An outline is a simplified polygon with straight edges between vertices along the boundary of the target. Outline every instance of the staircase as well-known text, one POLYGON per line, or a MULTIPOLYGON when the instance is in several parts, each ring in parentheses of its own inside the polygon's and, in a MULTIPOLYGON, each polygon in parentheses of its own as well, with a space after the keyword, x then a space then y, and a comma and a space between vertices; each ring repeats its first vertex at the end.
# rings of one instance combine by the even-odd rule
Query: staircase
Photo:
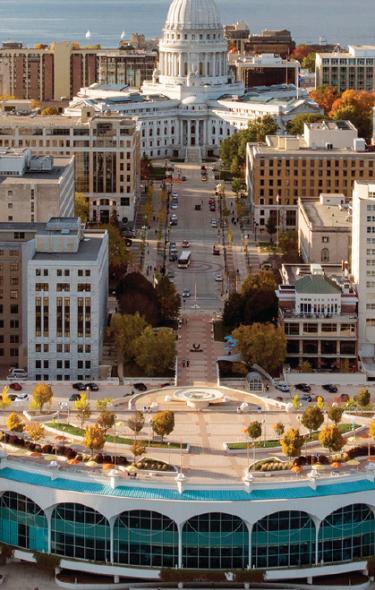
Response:
POLYGON ((186 151, 185 162, 194 163, 198 163, 198 164, 202 162, 201 149, 199 146, 191 146, 186 148, 186 151))

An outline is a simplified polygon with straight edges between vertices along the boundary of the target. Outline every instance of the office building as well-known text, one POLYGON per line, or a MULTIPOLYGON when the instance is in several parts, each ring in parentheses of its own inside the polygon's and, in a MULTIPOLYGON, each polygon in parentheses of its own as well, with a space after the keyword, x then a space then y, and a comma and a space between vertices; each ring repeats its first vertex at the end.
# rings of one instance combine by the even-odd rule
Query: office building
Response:
POLYGON ((98 83, 104 85, 127 85, 134 88, 140 88, 145 80, 151 79, 154 70, 157 66, 158 55, 156 51, 135 49, 130 46, 123 46, 118 49, 108 49, 97 51, 98 69, 98 83))
POLYGON ((51 218, 44 228, 38 228, 32 241, 32 254, 28 260, 25 286, 27 313, 27 360, 28 378, 35 380, 84 380, 97 379, 100 375, 103 336, 107 321, 108 267, 108 239, 107 232, 102 230, 93 230, 85 231, 77 218, 51 218))
POLYGON ((298 198, 311 197, 318 198, 321 193, 343 193, 346 199, 350 199, 354 180, 369 180, 375 177, 375 154, 367 149, 364 140, 357 138, 357 131, 349 121, 329 121, 316 123, 305 124, 303 136, 267 136, 265 144, 247 144, 247 163, 246 174, 249 202, 253 212, 255 221, 262 229, 271 215, 278 226, 283 229, 296 227, 297 219, 298 198))
POLYGON ((351 233, 352 229, 351 206, 343 194, 326 194, 322 193, 319 198, 304 198, 298 200, 298 243, 299 253, 305 263, 321 263, 344 264, 350 260, 351 252, 351 233))
POLYGON ((262 54, 251 56, 234 56, 233 61, 230 55, 230 63, 232 63, 236 74, 236 78, 242 82, 246 89, 257 86, 269 86, 279 84, 298 84, 298 75, 299 63, 296 61, 291 61, 272 54, 262 54))
POLYGON ((54 216, 69 217, 74 215, 74 158, 54 158, 50 156, 33 156, 30 148, 0 148, 0 220, 11 222, 46 222, 49 218, 54 216))
POLYGON ((350 45, 347 52, 333 52, 329 53, 317 52, 316 57, 316 87, 327 85, 335 87, 339 93, 349 89, 372 91, 375 89, 374 81, 375 73, 375 45, 350 45))
POLYGON ((327 370, 339 370, 345 368, 349 370, 357 370, 357 306, 358 298, 354 287, 345 275, 326 276, 320 264, 311 264, 309 273, 299 276, 292 282, 287 281, 278 286, 277 294, 279 305, 279 325, 283 328, 287 341, 287 352, 286 361, 292 368, 296 368, 306 361, 310 364, 312 369, 327 370))
POLYGON ((137 130, 137 122, 114 113, 97 113, 88 106, 77 116, 27 116, 7 115, 0 118, 0 149, 9 148, 30 148, 35 156, 48 155, 58 158, 75 158, 75 190, 87 197, 90 209, 90 218, 94 221, 108 222, 114 212, 118 215, 119 220, 125 222, 133 219, 135 202, 139 183, 139 134, 137 130))

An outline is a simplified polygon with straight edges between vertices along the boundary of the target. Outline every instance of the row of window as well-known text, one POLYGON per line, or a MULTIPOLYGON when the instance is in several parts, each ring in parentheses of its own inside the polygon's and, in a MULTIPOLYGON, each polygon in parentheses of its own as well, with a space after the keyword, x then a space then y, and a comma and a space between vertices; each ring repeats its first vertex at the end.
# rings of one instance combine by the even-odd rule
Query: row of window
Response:
MULTIPOLYGON (((71 276, 71 271, 73 275, 73 272, 69 269, 58 269, 55 271, 56 275, 56 276, 60 277, 64 276, 67 277, 71 276)), ((77 276, 80 277, 90 277, 91 275, 91 270, 87 269, 77 269, 77 276)), ((39 268, 35 269, 35 276, 49 276, 49 269, 42 269, 39 268)))
MULTIPOLYGON (((71 369, 71 363, 70 360, 63 360, 59 359, 55 361, 45 360, 41 360, 39 359, 35 361, 35 369, 53 369, 56 363, 56 370, 63 369, 71 369)), ((89 360, 85 361, 79 360, 77 362, 77 369, 91 369, 91 361, 89 360)))

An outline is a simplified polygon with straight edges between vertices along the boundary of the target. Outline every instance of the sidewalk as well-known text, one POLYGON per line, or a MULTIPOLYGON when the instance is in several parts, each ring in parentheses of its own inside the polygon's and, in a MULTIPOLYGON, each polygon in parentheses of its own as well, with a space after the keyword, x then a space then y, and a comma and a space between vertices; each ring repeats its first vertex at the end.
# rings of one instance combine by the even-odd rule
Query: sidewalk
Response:
POLYGON ((18 563, 12 563, 1 567, 1 573, 7 578, 1 587, 5 590, 53 590, 58 588, 53 577, 39 570, 36 564, 18 563))

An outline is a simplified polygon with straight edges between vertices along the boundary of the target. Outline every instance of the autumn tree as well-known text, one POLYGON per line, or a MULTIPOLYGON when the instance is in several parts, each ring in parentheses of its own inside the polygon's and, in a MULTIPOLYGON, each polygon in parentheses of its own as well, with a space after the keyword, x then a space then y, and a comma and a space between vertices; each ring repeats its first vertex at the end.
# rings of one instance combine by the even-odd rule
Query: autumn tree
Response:
POLYGON ((11 405, 12 401, 10 397, 9 396, 9 388, 8 386, 4 386, 0 395, 0 409, 5 409, 9 407, 11 405))
POLYGON ((11 431, 18 432, 22 432, 24 429, 25 424, 21 416, 15 412, 11 412, 7 419, 6 424, 8 430, 11 431))
POLYGON ((274 291, 277 286, 276 281, 274 275, 272 271, 265 270, 261 270, 260 272, 254 273, 249 274, 243 283, 241 289, 241 293, 244 294, 251 290, 269 290, 274 291))
POLYGON ((45 430, 43 425, 39 423, 33 422, 31 422, 24 427, 24 431, 30 438, 33 442, 36 442, 42 439, 45 435, 45 430))
POLYGON ((100 412, 107 410, 109 406, 111 406, 113 399, 108 397, 109 398, 103 398, 96 400, 95 405, 96 409, 100 412))
POLYGON ((340 423, 344 409, 337 405, 332 404, 332 405, 328 407, 327 412, 328 417, 333 423, 337 425, 340 423))
POLYGON ((176 356, 176 341, 174 332, 168 328, 161 328, 155 332, 150 325, 144 329, 142 333, 137 339, 135 343, 136 354, 135 355, 135 360, 137 364, 144 372, 146 376, 153 377, 166 375, 173 367, 176 356))
POLYGON ((163 323, 172 321, 178 317, 181 304, 181 295, 177 292, 175 284, 166 276, 162 276, 158 277, 158 281, 156 285, 156 294, 159 305, 160 315, 160 319, 163 323))
POLYGON ((312 371, 312 367, 309 361, 305 360, 303 361, 302 361, 298 367, 299 372, 304 373, 311 373, 312 371))
POLYGON ((369 428, 369 435, 374 441, 375 439, 375 419, 370 423, 369 428))
POLYGON ((140 411, 136 411, 133 415, 128 418, 127 423, 128 428, 134 433, 134 436, 137 436, 142 430, 144 426, 145 422, 145 418, 142 412, 140 411))
POLYGON ((368 407, 370 403, 371 397, 369 390, 366 388, 361 388, 354 397, 354 399, 360 408, 364 408, 368 407))
POLYGON ((345 441, 340 431, 336 425, 328 425, 321 430, 319 434, 319 442, 321 446, 327 448, 331 452, 337 452, 341 450, 345 443, 345 441))
POLYGON ((99 415, 97 419, 97 424, 101 427, 105 434, 114 426, 116 418, 116 416, 114 413, 107 410, 102 410, 99 415))
POLYGON ((310 54, 311 50, 309 45, 305 44, 298 44, 293 50, 291 56, 291 57, 300 62, 306 57, 310 54))
POLYGON ((278 240, 278 245, 282 252, 283 256, 283 260, 289 262, 295 262, 299 260, 298 247, 298 232, 295 230, 287 230, 279 233, 278 240))
POLYGON ((76 217, 79 217, 82 223, 86 223, 89 219, 89 201, 88 197, 85 197, 82 193, 76 192, 74 202, 74 213, 76 217))
POLYGON ((325 401, 323 396, 317 396, 316 400, 316 404, 319 409, 323 411, 325 406, 325 401))
POLYGON ((283 423, 281 422, 277 422, 272 426, 273 430, 277 436, 281 437, 284 433, 285 431, 285 427, 283 423))
POLYGON ((105 434, 102 428, 97 424, 93 424, 86 427, 84 432, 83 443, 86 448, 90 449, 91 452, 91 456, 93 456, 94 452, 98 452, 102 450, 105 444, 105 434))
POLYGON ((87 393, 81 392, 79 400, 74 401, 73 406, 76 412, 79 419, 81 428, 83 429, 84 423, 88 421, 91 415, 91 411, 90 404, 88 398, 87 393))
POLYGON ((349 120, 358 130, 358 136, 367 139, 371 138, 372 126, 372 110, 375 105, 375 92, 363 91, 359 91, 350 89, 343 92, 341 96, 335 100, 329 113, 330 117, 336 120, 349 120))
POLYGON ((45 404, 51 402, 53 397, 53 392, 51 386, 45 383, 39 383, 34 386, 32 393, 32 403, 38 410, 42 411, 45 404))
POLYGON ((52 106, 48 106, 48 107, 43 108, 40 113, 43 116, 48 116, 57 115, 59 114, 57 108, 52 106))
POLYGON ((331 112, 333 104, 339 95, 337 91, 334 87, 330 86, 321 86, 311 91, 309 95, 320 107, 324 112, 327 116, 331 112))
POLYGON ((152 418, 151 424, 153 432, 160 436, 163 442, 164 436, 169 435, 173 431, 175 424, 175 420, 173 411, 168 410, 164 410, 166 411, 161 411, 156 413, 152 418))
POLYGON ((272 373, 281 367, 286 355, 286 340, 285 335, 282 329, 271 324, 265 324, 255 323, 248 326, 241 326, 233 331, 233 336, 238 342, 238 347, 243 360, 250 366, 257 364, 267 371, 272 373))
POLYGON ((295 428, 290 428, 284 434, 280 441, 282 452, 288 457, 299 457, 304 443, 304 437, 300 434, 299 429, 295 428))
POLYGON ((143 455, 146 451, 146 447, 144 443, 140 441, 134 440, 132 446, 131 444, 130 450, 133 456, 133 464, 136 463, 137 459, 143 455))
POLYGON ((301 423, 308 429, 310 433, 310 438, 313 431, 317 431, 324 422, 324 415, 322 411, 316 406, 308 406, 304 411, 301 418, 301 423))
POLYGON ((292 406, 295 411, 297 411, 299 409, 300 405, 300 398, 298 394, 294 394, 293 398, 292 399, 292 406))

